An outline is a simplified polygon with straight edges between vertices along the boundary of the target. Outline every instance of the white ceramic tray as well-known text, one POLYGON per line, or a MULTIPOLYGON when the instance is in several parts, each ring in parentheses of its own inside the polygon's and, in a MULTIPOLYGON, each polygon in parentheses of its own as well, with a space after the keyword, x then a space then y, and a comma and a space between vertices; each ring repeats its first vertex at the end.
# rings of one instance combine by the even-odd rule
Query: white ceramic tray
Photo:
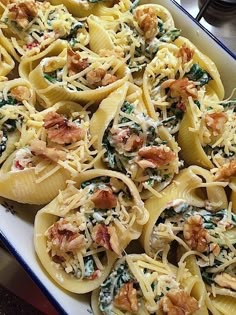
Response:
MULTIPOLYGON (((23 205, 17 205, 7 201, 0 200, 0 238, 44 293, 56 308, 60 314, 77 315, 85 315, 92 314, 89 295, 82 295, 70 294, 61 289, 55 284, 51 280, 43 270, 35 254, 33 244, 33 223, 36 210, 32 207, 23 205)), ((197 22, 181 7, 173 0, 155 0, 151 1, 141 1, 141 3, 156 3, 165 6, 171 13, 175 21, 176 27, 182 29, 182 35, 190 39, 200 50, 211 58, 215 62, 220 73, 226 90, 226 96, 229 96, 231 92, 236 86, 236 56, 231 52, 212 35, 197 22)))

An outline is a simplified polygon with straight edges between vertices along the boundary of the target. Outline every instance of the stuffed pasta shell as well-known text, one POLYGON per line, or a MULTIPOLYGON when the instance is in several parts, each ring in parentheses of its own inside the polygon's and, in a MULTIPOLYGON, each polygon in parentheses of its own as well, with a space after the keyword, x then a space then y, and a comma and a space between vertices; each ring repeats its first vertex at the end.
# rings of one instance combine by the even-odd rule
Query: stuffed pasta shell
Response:
POLYGON ((26 81, 22 79, 14 79, 16 80, 6 81, 0 82, 0 164, 2 164, 6 159, 16 148, 16 143, 20 140, 22 129, 23 122, 27 119, 32 106, 35 104, 35 94, 30 84, 26 81))
POLYGON ((140 255, 134 254, 130 254, 118 260, 108 278, 101 284, 100 288, 92 293, 92 308, 95 315, 108 315, 112 314, 121 315, 136 314, 140 315, 159 314, 184 314, 195 315, 199 314, 204 315, 208 314, 204 301, 205 292, 203 288, 201 297, 197 297, 193 292, 195 287, 200 281, 197 276, 192 276, 190 272, 186 269, 182 270, 181 274, 175 266, 155 260, 144 254, 140 255))
POLYGON ((190 96, 198 107, 201 102, 206 105, 211 101, 219 101, 219 98, 222 99, 224 91, 220 76, 213 62, 199 51, 192 43, 183 37, 179 37, 173 44, 165 44, 160 47, 155 57, 147 67, 144 74, 143 81, 143 88, 145 100, 149 113, 153 118, 157 117, 162 120, 164 119, 166 125, 173 134, 177 132, 179 128, 179 124, 182 119, 188 103, 188 99, 190 96))
POLYGON ((99 167, 108 168, 119 171, 125 174, 133 180, 141 193, 143 198, 147 198, 150 194, 161 190, 170 183, 174 175, 178 172, 180 164, 178 156, 178 145, 161 123, 152 119, 145 114, 145 108, 142 99, 142 92, 138 87, 127 83, 109 95, 109 97, 103 100, 91 120, 91 135, 97 135, 97 141, 93 144, 99 152, 104 151, 103 157, 95 163, 95 167, 99 167))
POLYGON ((78 43, 86 46, 89 42, 89 35, 86 26, 86 22, 82 21, 79 21, 71 15, 63 4, 52 6, 48 1, 42 2, 35 0, 17 0, 8 3, 0 20, 8 27, 2 29, 5 36, 9 38, 8 45, 13 47, 19 56, 32 55, 37 54, 51 44, 57 39, 62 39, 68 42, 69 45, 75 49, 78 43))
POLYGON ((86 17, 92 14, 97 15, 104 15, 114 14, 114 10, 116 10, 116 7, 120 8, 127 10, 131 8, 132 2, 129 0, 116 1, 114 0, 84 0, 80 1, 70 0, 50 0, 50 2, 54 5, 63 4, 66 6, 70 13, 71 13, 75 16, 82 17, 86 17), (116 3, 119 2, 122 4, 120 6, 116 3))
POLYGON ((236 261, 235 252, 235 226, 236 218, 235 214, 231 212, 231 205, 226 209, 222 209, 216 212, 206 211, 202 209, 200 211, 190 213, 187 211, 185 216, 187 220, 184 224, 184 232, 189 240, 192 247, 192 252, 184 250, 184 253, 180 261, 186 263, 192 273, 202 278, 205 284, 209 297, 207 301, 207 305, 213 315, 221 315, 234 314, 236 310, 236 290, 234 285, 235 281, 235 265, 236 261), (201 220, 202 225, 201 229, 199 224, 201 220))
POLYGON ((92 144, 94 141, 89 132, 90 121, 89 119, 88 112, 81 107, 78 103, 67 101, 61 101, 53 106, 34 115, 34 120, 42 126, 38 135, 38 136, 31 141, 31 149, 34 155, 50 159, 71 173, 71 177, 77 176, 79 172, 81 172, 92 167, 94 162, 94 157, 97 152, 91 148, 92 144))
POLYGON ((143 226, 148 220, 148 214, 132 181, 121 174, 116 172, 100 170, 90 170, 79 175, 75 183, 70 183, 65 190, 60 192, 58 196, 48 205, 39 211, 35 220, 35 246, 36 252, 43 266, 52 278, 63 288, 72 292, 81 293, 90 292, 99 286, 105 279, 108 275, 116 258, 120 255, 130 241, 139 237, 143 226))
POLYGON ((0 68, 0 77, 8 75, 13 68, 14 68, 15 64, 14 60, 12 58, 6 50, 1 44, 0 47, 0 61, 1 59, 0 68))
POLYGON ((189 99, 189 103, 180 126, 178 142, 182 149, 183 157, 188 164, 196 164, 211 169, 215 175, 215 180, 230 181, 236 174, 236 169, 235 156, 236 152, 235 133, 236 124, 235 123, 235 99, 215 102, 211 102, 210 106, 198 108, 191 98, 189 99), (189 149, 190 142, 195 154, 190 154, 189 149))
POLYGON ((64 50, 59 56, 46 58, 42 59, 38 66, 29 74, 29 79, 40 97, 45 103, 46 108, 54 103, 62 99, 73 100, 84 102, 98 102, 129 79, 129 73, 123 61, 118 59, 113 54, 109 57, 101 57, 82 46, 80 51, 74 51, 69 48, 64 50))
POLYGON ((168 10, 159 5, 153 4, 148 4, 144 5, 141 5, 131 11, 121 12, 115 17, 111 17, 107 18, 103 16, 102 17, 90 16, 88 19, 90 38, 90 46, 92 50, 100 54, 109 53, 107 52, 112 51, 124 59, 128 65, 132 72, 142 71, 155 55, 161 42, 173 42, 179 35, 181 30, 175 29, 172 17, 168 10))
POLYGON ((160 198, 153 197, 146 201, 145 205, 150 214, 150 219, 144 228, 141 238, 146 253, 152 257, 156 256, 165 259, 171 255, 172 245, 176 242, 184 247, 187 251, 196 250, 202 246, 204 251, 208 249, 208 245, 204 243, 206 239, 204 237, 201 241, 200 234, 196 234, 195 238, 188 229, 192 224, 198 226, 200 231, 205 231, 204 228, 208 229, 207 224, 214 216, 217 212, 219 216, 219 221, 227 216, 227 210, 228 204, 226 194, 223 187, 218 183, 213 182, 213 177, 209 171, 195 166, 193 166, 183 170, 175 177, 175 181, 165 189, 164 189, 160 198))
POLYGON ((0 176, 0 187, 4 186, 1 190, 1 195, 19 202, 42 204, 49 202, 57 195, 59 189, 64 189, 66 184, 66 180, 76 176, 81 172, 92 167, 94 162, 94 156, 97 152, 90 148, 93 141, 89 133, 89 120, 88 113, 77 103, 63 101, 56 104, 49 109, 39 112, 30 113, 27 122, 23 123, 24 132, 17 144, 17 151, 3 165, 0 176), (8 184, 19 186, 19 192, 12 191, 8 184), (37 190, 41 193, 34 195, 37 190))

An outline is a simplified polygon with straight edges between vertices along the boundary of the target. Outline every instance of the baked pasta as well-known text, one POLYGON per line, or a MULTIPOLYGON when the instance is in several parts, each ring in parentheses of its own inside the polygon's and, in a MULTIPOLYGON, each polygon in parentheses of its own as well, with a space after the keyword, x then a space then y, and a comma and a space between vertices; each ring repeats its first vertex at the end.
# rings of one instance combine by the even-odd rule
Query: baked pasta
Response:
POLYGON ((14 79, 16 80, 6 81, 0 82, 0 164, 2 164, 6 159, 16 148, 16 143, 20 140, 21 132, 24 134, 24 137, 27 136, 22 129, 22 126, 29 116, 29 112, 31 108, 35 103, 35 94, 30 84, 26 81, 22 79, 14 79))
POLYGON ((0 61, 1 59, 0 68, 0 78, 5 76, 9 74, 13 69, 15 65, 15 63, 11 56, 9 54, 4 47, 0 44, 0 61))
POLYGON ((55 194, 46 194, 41 201, 42 204, 48 202, 55 197, 59 189, 65 188, 65 180, 76 176, 81 172, 92 167, 95 161, 94 158, 97 152, 90 148, 93 141, 89 133, 89 120, 88 113, 77 103, 63 101, 56 104, 49 109, 40 112, 34 111, 28 115, 28 122, 22 124, 23 134, 17 144, 17 151, 13 154, 14 158, 12 162, 12 158, 3 165, 0 177, 0 185, 4 185, 11 181, 15 183, 21 178, 25 181, 24 196, 19 196, 12 192, 10 185, 5 187, 0 194, 5 197, 10 196, 14 200, 20 202, 37 203, 41 197, 33 195, 35 190, 44 185, 43 190, 51 189, 46 186, 53 182, 54 178, 58 180, 54 188, 51 187, 55 194), (4 174, 9 169, 11 160, 12 164, 9 174, 4 174), (27 177, 23 176, 27 173, 27 177))
POLYGON ((72 292, 81 293, 90 292, 99 286, 105 279, 108 275, 117 256, 119 256, 132 239, 137 239, 140 235, 142 227, 148 220, 148 213, 144 207, 137 190, 132 182, 122 174, 110 171, 98 170, 91 170, 81 174, 73 185, 71 182, 66 189, 60 192, 58 196, 48 205, 39 211, 35 220, 35 248, 41 262, 49 274, 60 286, 72 292))
POLYGON ((92 293, 92 307, 95 315, 236 315, 235 242, 236 209, 235 98, 224 99, 224 88, 215 64, 187 39, 181 36, 181 30, 176 28, 171 13, 164 7, 151 1, 126 0, 0 0, 0 192, 3 208, 12 205, 21 211, 39 209, 35 218, 34 243, 37 261, 59 289, 77 299, 77 294, 92 293))
POLYGON ((54 103, 63 99, 80 101, 85 102, 98 102, 129 79, 129 72, 122 60, 117 59, 114 55, 107 57, 101 57, 81 45, 81 50, 75 52, 69 48, 64 50, 59 56, 44 58, 34 70, 29 74, 29 78, 41 99, 44 101, 46 107, 50 106, 54 103))
POLYGON ((145 109, 142 99, 142 92, 138 87, 127 83, 112 93, 105 99, 101 103, 98 109, 92 117, 90 131, 93 136, 97 135, 97 140, 94 144, 99 152, 104 150, 104 156, 94 165, 97 167, 107 167, 124 173, 134 181, 143 198, 147 198, 150 194, 161 190, 170 183, 174 175, 178 172, 180 164, 178 157, 178 145, 161 123, 152 119, 144 113, 145 109))
POLYGON ((53 5, 64 4, 67 8, 69 12, 78 17, 86 17, 92 14, 95 15, 114 15, 117 9, 119 10, 126 11, 132 8, 132 1, 128 0, 117 1, 113 0, 84 0, 80 1, 70 0, 50 0, 50 1, 53 5))
POLYGON ((189 164, 196 164, 211 169, 215 174, 215 179, 229 181, 232 177, 236 175, 236 169, 235 156, 236 152, 235 131, 236 124, 235 123, 235 100, 232 99, 218 102, 212 102, 206 107, 201 105, 199 108, 190 97, 188 107, 181 123, 178 142, 181 146, 184 159, 189 164), (190 142, 195 151, 194 155, 190 154, 189 149, 190 142))
POLYGON ((189 314, 193 315, 200 314, 204 315, 208 314, 204 301, 204 297, 205 293, 203 289, 200 300, 193 292, 195 288, 201 281, 185 269, 180 270, 171 264, 165 264, 157 260, 151 258, 144 254, 138 255, 131 254, 122 258, 117 262, 112 271, 105 281, 101 284, 100 288, 92 293, 92 308, 95 315, 103 315, 117 314, 121 315, 136 314, 140 315, 159 314, 189 314))
POLYGON ((117 11, 117 17, 103 17, 90 16, 88 19, 90 38, 90 46, 92 50, 100 54, 108 53, 108 51, 112 51, 119 56, 123 58, 128 65, 132 72, 142 71, 155 55, 161 42, 172 42, 180 35, 180 30, 176 29, 171 15, 167 9, 159 5, 153 4, 148 4, 139 6, 131 12, 129 11, 123 12, 117 11))
POLYGON ((20 56, 37 54, 59 38, 65 40, 74 49, 76 49, 78 43, 86 46, 89 42, 89 35, 86 26, 86 21, 81 22, 74 18, 68 11, 66 7, 62 4, 54 6, 47 2, 48 1, 42 2, 35 0, 16 0, 7 4, 4 13, 2 14, 1 21, 5 24, 6 28, 2 28, 4 35, 9 38, 8 45, 13 47, 20 56))
POLYGON ((141 239, 146 253, 151 256, 166 259, 171 255, 172 245, 175 242, 180 243, 187 251, 195 250, 194 246, 198 246, 197 240, 193 245, 190 241, 187 227, 190 225, 191 220, 199 219, 199 230, 203 223, 204 215, 209 216, 214 215, 215 211, 221 212, 226 216, 228 203, 225 191, 220 183, 213 182, 213 177, 209 171, 195 166, 193 166, 181 171, 176 177, 174 182, 165 189, 164 188, 161 198, 153 197, 146 201, 145 205, 150 214, 150 219, 144 228, 141 239))
POLYGON ((180 122, 188 105, 188 99, 190 96, 198 107, 201 102, 207 107, 210 101, 218 101, 224 96, 224 89, 218 72, 213 62, 199 51, 190 41, 180 36, 173 44, 165 44, 161 45, 155 57, 146 68, 143 78, 143 88, 145 101, 150 115, 154 118, 164 120, 167 127, 172 134, 178 132, 180 122))

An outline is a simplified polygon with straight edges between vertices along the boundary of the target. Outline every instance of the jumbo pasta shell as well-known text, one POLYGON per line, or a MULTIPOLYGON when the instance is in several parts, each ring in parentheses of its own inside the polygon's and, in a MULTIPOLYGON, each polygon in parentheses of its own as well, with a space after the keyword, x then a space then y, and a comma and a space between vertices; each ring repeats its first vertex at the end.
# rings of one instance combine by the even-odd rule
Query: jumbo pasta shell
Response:
POLYGON ((67 8, 70 13, 77 17, 86 17, 92 14, 98 15, 102 13, 107 8, 109 8, 109 1, 101 1, 105 3, 92 3, 88 1, 84 1, 80 2, 73 0, 50 0, 50 2, 54 5, 64 4, 67 8))
POLYGON ((119 60, 114 56, 105 59, 84 48, 81 52, 83 60, 88 59, 89 66, 83 70, 75 74, 71 80, 70 76, 66 76, 66 81, 58 82, 56 80, 47 80, 44 68, 48 65, 53 64, 54 73, 58 69, 65 69, 62 71, 68 72, 67 59, 66 50, 61 57, 44 58, 35 69, 29 74, 29 78, 37 92, 39 96, 44 102, 44 107, 49 107, 62 99, 65 99, 73 101, 78 101, 84 103, 90 102, 97 103, 126 82, 129 78, 130 74, 122 60, 119 60), (114 75, 116 79, 110 83, 96 87, 97 86, 88 83, 86 75, 91 71, 96 71, 96 69, 102 69, 102 67, 109 69, 114 69, 114 73, 110 75, 114 75), (78 80, 76 81, 77 76, 78 80))
MULTIPOLYGON (((102 187, 107 184, 104 178, 115 179, 128 188, 133 200, 133 206, 129 209, 127 205, 123 204, 121 205, 127 209, 127 215, 133 212, 137 206, 140 212, 137 217, 132 219, 128 224, 122 221, 117 210, 115 220, 107 223, 108 228, 111 227, 116 230, 126 226, 126 232, 119 236, 119 247, 123 250, 129 243, 133 239, 138 238, 141 232, 142 226, 148 219, 148 212, 143 208, 143 204, 133 183, 122 174, 110 171, 98 170, 90 170, 79 175, 75 180, 75 184, 69 186, 63 191, 49 204, 38 212, 35 221, 35 235, 34 239, 36 252, 42 264, 51 277, 63 288, 69 291, 77 293, 87 293, 97 288, 107 277, 118 254, 113 252, 110 248, 104 247, 97 238, 94 238, 93 230, 101 226, 101 221, 96 222, 96 217, 99 216, 99 209, 90 201, 86 201, 97 192, 99 185, 101 179, 102 187), (53 238, 56 242, 56 234, 53 232, 60 223, 63 229, 63 222, 67 222, 75 227, 80 226, 80 234, 88 241, 83 245, 87 247, 81 253, 78 247, 76 255, 80 255, 79 265, 82 274, 82 265, 86 263, 86 257, 90 254, 91 257, 98 256, 100 252, 103 256, 99 258, 101 268, 98 276, 87 278, 85 274, 79 279, 61 266, 59 267, 52 263, 53 253, 48 250, 48 242, 50 242, 51 232, 53 233, 53 238), (94 212, 93 219, 93 225, 89 213, 85 213, 81 209, 86 205, 91 207, 90 213, 94 212), (86 229, 82 228, 84 220, 86 220, 86 229), (95 188, 91 188, 94 182, 95 188)), ((67 253, 63 252, 63 248, 60 248, 61 255, 66 255, 67 253)), ((103 213, 110 211, 103 208, 103 213)), ((68 264, 71 262, 69 258, 68 264)), ((52 247, 51 251, 55 250, 52 247)))
POLYGON ((94 16, 90 16, 88 19, 89 30, 90 34, 90 48, 95 52, 99 54, 99 53, 101 49, 114 50, 115 46, 112 41, 109 35, 105 29, 99 23, 97 20, 92 17, 94 16))
POLYGON ((104 269, 101 276, 97 279, 92 280, 85 280, 73 279, 70 274, 66 274, 66 272, 62 270, 58 270, 53 264, 46 250, 46 239, 44 234, 49 228, 56 220, 58 216, 46 211, 56 202, 52 202, 51 204, 39 211, 35 219, 35 233, 34 240, 35 250, 38 256, 41 263, 46 271, 56 283, 64 289, 74 293, 83 294, 92 291, 98 287, 105 279, 108 275, 111 268, 117 257, 114 253, 108 252, 106 254, 106 262, 104 262, 104 269))
POLYGON ((162 300, 158 296, 161 292, 164 297, 169 294, 162 292, 162 287, 157 293, 150 284, 156 279, 155 284, 165 278, 167 282, 169 276, 173 282, 169 283, 169 291, 174 282, 178 282, 178 290, 182 290, 184 287, 185 293, 188 297, 194 297, 196 305, 199 310, 194 309, 192 313, 193 315, 208 314, 205 304, 204 298, 205 292, 201 292, 203 299, 198 299, 193 292, 197 282, 201 281, 194 276, 188 273, 187 269, 184 269, 180 278, 175 279, 179 269, 169 263, 164 263, 155 259, 155 260, 144 254, 140 255, 134 254, 130 254, 121 259, 116 262, 110 275, 100 288, 92 293, 91 302, 93 311, 95 315, 100 315, 109 308, 115 313, 123 315, 128 314, 121 303, 118 302, 119 291, 123 289, 134 281, 139 289, 139 296, 136 295, 136 290, 133 290, 134 296, 137 296, 133 300, 133 306, 136 301, 136 314, 141 315, 143 314, 148 315, 154 312, 162 314, 162 310, 161 303, 156 303, 155 299, 162 300), (120 277, 121 269, 127 278, 124 281, 122 278, 118 285, 116 281, 111 288, 111 278, 116 279, 118 275, 120 277), (105 303, 104 296, 104 287, 110 293, 111 299, 105 303), (148 270, 150 277, 144 276, 143 269, 148 270))
POLYGON ((182 36, 177 39, 176 39, 174 43, 179 47, 183 45, 185 45, 191 49, 193 49, 195 53, 194 52, 193 60, 196 62, 204 69, 209 73, 213 80, 208 83, 211 88, 216 92, 221 101, 224 97, 224 88, 221 80, 220 75, 215 64, 209 57, 205 55, 191 43, 191 41, 182 36))
MULTIPOLYGON (((126 151, 125 144, 116 137, 117 141, 109 140, 112 136, 114 128, 114 133, 127 132, 136 137, 141 137, 139 149, 149 150, 153 147, 153 143, 147 139, 142 141, 143 134, 148 133, 150 129, 159 141, 165 143, 168 153, 171 149, 174 158, 166 167, 168 174, 167 179, 154 184, 150 189, 160 191, 172 180, 174 172, 178 172, 177 160, 178 158, 178 146, 174 139, 163 126, 158 125, 158 122, 153 120, 145 114, 145 106, 142 99, 142 94, 140 89, 131 84, 125 84, 102 101, 98 109, 92 117, 90 130, 92 135, 97 136, 97 140, 94 144, 98 151, 105 153, 95 162, 95 167, 100 168, 108 168, 118 170, 125 174, 128 174, 135 183, 139 190, 143 199, 147 199, 151 194, 144 182, 138 178, 146 177, 144 167, 138 165, 139 152, 135 147, 133 151, 129 147, 126 151), (123 114, 125 118, 124 127, 122 120, 123 114), (135 135, 132 134, 134 128, 135 130, 135 135), (119 145, 123 146, 120 149, 119 145), (126 109, 127 106, 130 108, 126 109), (126 115, 126 110, 128 114, 126 115)), ((161 173, 162 167, 154 167, 154 169, 160 170, 160 176, 165 176, 161 173)))
POLYGON ((189 130, 190 128, 194 129, 195 127, 194 118, 193 113, 190 107, 187 107, 186 111, 180 125, 178 137, 178 142, 181 148, 181 153, 184 159, 188 165, 192 165, 195 164, 206 168, 209 169, 213 168, 213 164, 212 163, 203 149, 203 148, 200 142, 197 132, 193 132, 189 130), (193 150, 189 150, 190 147, 195 149, 193 150))
POLYGON ((8 75, 10 71, 14 68, 15 64, 14 60, 11 57, 3 46, 1 44, 0 49, 1 58, 0 71, 0 76, 4 76, 8 75))
POLYGON ((2 197, 10 199, 21 203, 34 204, 44 204, 49 202, 58 194, 59 190, 65 188, 66 184, 66 180, 70 177, 67 171, 59 167, 54 163, 47 165, 39 174, 35 168, 31 168, 20 171, 11 171, 12 164, 15 157, 15 153, 11 154, 3 165, 0 171, 0 194, 2 197))
POLYGON ((7 143, 6 144, 6 148, 0 156, 0 164, 2 164, 12 152, 16 149, 15 144, 20 138, 20 133, 17 129, 16 131, 10 132, 8 135, 7 143))
MULTIPOLYGON (((174 200, 185 200, 189 204, 200 208, 205 206, 205 196, 200 190, 204 185, 202 179, 204 177, 207 183, 213 183, 213 178, 210 172, 206 170, 196 166, 192 166, 181 171, 175 178, 174 182, 164 189, 159 198, 154 196, 150 198, 145 202, 145 206, 148 210, 150 214, 150 218, 148 222, 144 227, 141 237, 141 241, 144 247, 145 251, 148 255, 153 255, 150 242, 153 229, 159 217, 166 207, 171 205, 174 200)), ((227 207, 227 199, 224 188, 216 185, 210 186, 212 185, 206 186, 207 199, 209 200, 209 203, 215 204, 218 208, 222 208, 227 207)))
POLYGON ((21 77, 25 79, 29 79, 29 75, 32 70, 35 69, 43 58, 48 57, 57 56, 61 54, 68 45, 67 45, 66 41, 65 41, 58 39, 49 46, 43 51, 38 54, 31 56, 23 57, 19 65, 19 73, 21 77))

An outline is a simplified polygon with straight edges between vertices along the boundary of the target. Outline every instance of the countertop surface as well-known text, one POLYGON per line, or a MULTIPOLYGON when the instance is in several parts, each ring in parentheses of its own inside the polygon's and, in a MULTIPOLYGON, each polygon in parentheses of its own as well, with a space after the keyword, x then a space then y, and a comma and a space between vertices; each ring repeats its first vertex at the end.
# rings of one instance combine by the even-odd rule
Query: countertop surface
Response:
POLYGON ((43 313, 37 310, 32 306, 21 299, 19 298, 15 295, 1 286, 0 287, 0 315, 43 315, 43 313))
POLYGON ((4 249, 2 244, 0 242, 0 315, 22 315, 20 314, 29 315, 33 314, 36 315, 58 315, 57 311, 53 307, 48 300, 15 259, 4 249))

